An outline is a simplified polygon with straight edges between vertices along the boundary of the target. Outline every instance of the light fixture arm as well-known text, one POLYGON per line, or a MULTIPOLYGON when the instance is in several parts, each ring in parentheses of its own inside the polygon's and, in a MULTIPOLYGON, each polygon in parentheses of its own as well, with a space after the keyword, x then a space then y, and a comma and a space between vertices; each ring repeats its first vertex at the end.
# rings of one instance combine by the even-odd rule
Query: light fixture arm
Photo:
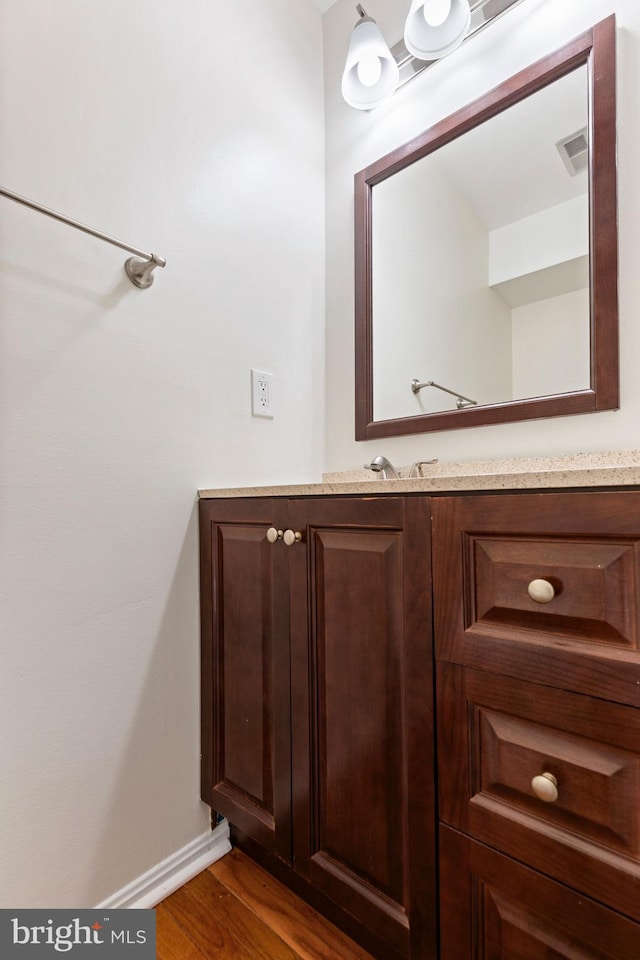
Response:
POLYGON ((364 8, 360 3, 355 6, 360 18, 355 25, 358 26, 363 23, 369 23, 376 24, 375 19, 368 15, 364 8))

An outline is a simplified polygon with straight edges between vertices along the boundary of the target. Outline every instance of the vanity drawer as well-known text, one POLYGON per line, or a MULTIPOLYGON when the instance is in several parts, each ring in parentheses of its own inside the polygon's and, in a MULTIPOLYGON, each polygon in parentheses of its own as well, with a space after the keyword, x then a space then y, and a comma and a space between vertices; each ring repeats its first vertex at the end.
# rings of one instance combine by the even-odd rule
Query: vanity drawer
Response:
POLYGON ((440 869, 441 957, 445 960, 467 960, 471 957, 489 960, 632 960, 637 960, 640 942, 640 925, 592 900, 446 827, 440 827, 440 869))
POLYGON ((438 658, 640 706, 639 586, 640 582, 640 492, 628 491, 612 493, 538 494, 445 498, 433 502, 435 646, 438 658))
POLYGON ((441 820, 640 921, 640 710, 447 663, 439 663, 437 676, 440 815, 441 820))

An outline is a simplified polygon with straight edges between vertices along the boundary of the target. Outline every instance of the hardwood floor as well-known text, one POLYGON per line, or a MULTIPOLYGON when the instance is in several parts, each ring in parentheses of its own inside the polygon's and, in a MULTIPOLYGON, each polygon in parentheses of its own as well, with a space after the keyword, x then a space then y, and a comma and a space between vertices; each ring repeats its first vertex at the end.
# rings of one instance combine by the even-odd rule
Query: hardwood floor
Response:
POLYGON ((273 960, 372 960, 371 956, 241 852, 235 849, 157 906, 157 960, 273 960))

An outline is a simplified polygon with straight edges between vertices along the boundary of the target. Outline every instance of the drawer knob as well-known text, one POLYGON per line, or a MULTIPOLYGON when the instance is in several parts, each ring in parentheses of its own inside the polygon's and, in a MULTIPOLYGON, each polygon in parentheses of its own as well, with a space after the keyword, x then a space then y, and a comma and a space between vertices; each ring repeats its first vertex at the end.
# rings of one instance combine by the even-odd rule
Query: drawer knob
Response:
POLYGON ((302 533, 288 529, 284 531, 283 538, 284 542, 287 546, 291 546, 302 541, 302 533))
POLYGON ((537 603, 546 604, 555 598, 555 591, 553 586, 549 581, 542 579, 533 579, 528 586, 528 593, 531 599, 537 603))
POLYGON ((555 802, 558 798, 557 780, 553 774, 547 772, 534 777, 531 782, 532 789, 537 797, 544 802, 551 803, 555 802))
POLYGON ((279 540, 283 538, 283 534, 282 530, 279 530, 274 527, 270 527, 267 531, 266 536, 269 543, 275 543, 279 540))

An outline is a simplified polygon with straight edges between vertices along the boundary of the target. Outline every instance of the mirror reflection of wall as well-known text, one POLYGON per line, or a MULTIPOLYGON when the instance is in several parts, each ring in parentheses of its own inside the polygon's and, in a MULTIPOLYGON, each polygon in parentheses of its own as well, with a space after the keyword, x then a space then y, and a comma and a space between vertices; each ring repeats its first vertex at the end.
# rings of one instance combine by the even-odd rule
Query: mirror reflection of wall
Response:
POLYGON ((412 394, 411 379, 433 380, 484 405, 587 389, 590 384, 589 226, 587 69, 584 65, 374 186, 372 196, 372 284, 374 419, 381 420, 455 409, 456 399, 431 387, 412 394))

